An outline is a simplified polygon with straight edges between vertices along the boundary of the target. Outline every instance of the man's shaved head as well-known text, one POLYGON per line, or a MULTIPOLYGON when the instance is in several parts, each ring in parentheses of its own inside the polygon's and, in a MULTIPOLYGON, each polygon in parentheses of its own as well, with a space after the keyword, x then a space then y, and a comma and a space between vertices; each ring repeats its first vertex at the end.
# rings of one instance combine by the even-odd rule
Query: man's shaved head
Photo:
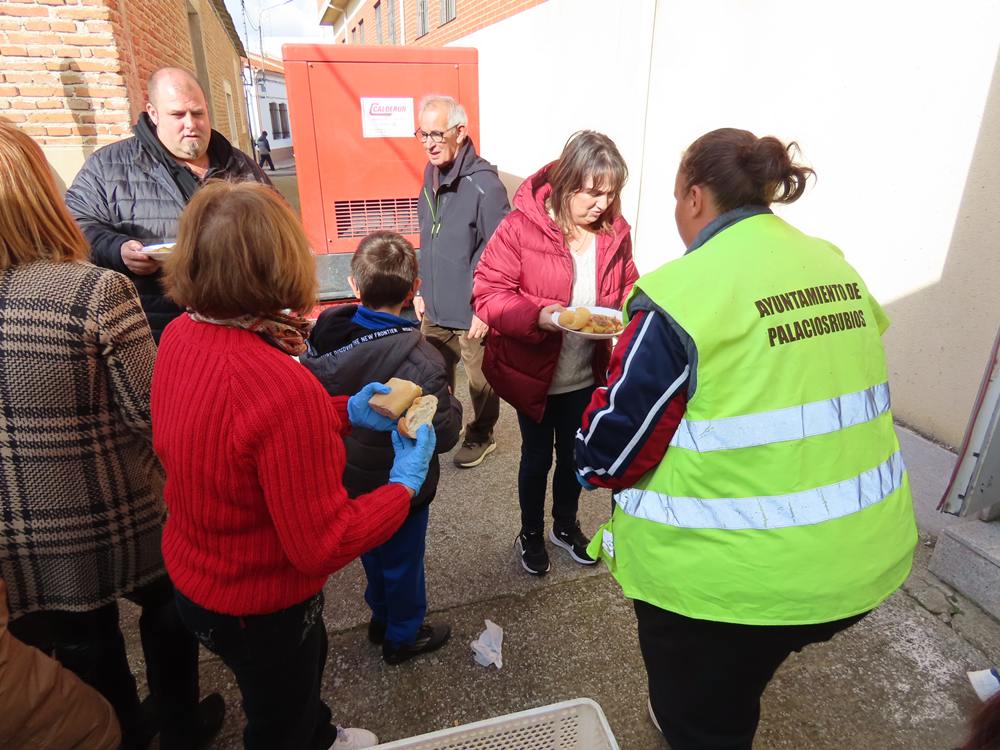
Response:
POLYGON ((201 86, 192 73, 182 68, 167 67, 156 70, 150 77, 147 89, 148 96, 147 113, 155 127, 157 136, 163 145, 177 158, 183 161, 200 160, 206 152, 211 136, 211 127, 206 96, 201 86))
POLYGON ((149 82, 146 86, 146 96, 151 104, 155 107, 157 101, 165 89, 169 88, 176 89, 184 93, 198 92, 204 100, 205 92, 192 72, 183 68, 160 68, 149 77, 149 82))

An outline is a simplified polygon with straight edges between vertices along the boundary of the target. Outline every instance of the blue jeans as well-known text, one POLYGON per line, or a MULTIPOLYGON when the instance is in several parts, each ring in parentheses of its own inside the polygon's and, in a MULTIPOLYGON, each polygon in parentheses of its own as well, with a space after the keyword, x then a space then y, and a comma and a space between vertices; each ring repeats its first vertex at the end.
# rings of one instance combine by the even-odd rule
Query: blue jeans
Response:
POLYGON ((218 656, 234 674, 240 690, 247 721, 243 734, 245 750, 327 750, 337 738, 337 731, 331 720, 331 711, 319 696, 327 654, 327 636, 322 614, 324 601, 322 592, 300 603, 277 612, 261 615, 232 616, 213 612, 198 605, 177 592, 176 599, 182 621, 205 647, 218 656))
POLYGON ((365 593, 365 599, 372 611, 372 619, 387 624, 385 640, 397 646, 413 642, 424 619, 427 607, 424 567, 425 542, 430 507, 426 505, 411 514, 403 524, 388 541, 361 556, 368 583, 365 593))
POLYGON ((522 439, 518 483, 522 532, 541 532, 544 528, 544 508, 548 475, 553 463, 553 447, 555 454, 555 467, 552 482, 554 528, 571 528, 576 524, 578 505, 581 488, 575 476, 576 466, 574 447, 576 431, 580 428, 583 415, 595 387, 589 386, 583 389, 556 395, 548 395, 541 423, 518 411, 518 420, 522 439))

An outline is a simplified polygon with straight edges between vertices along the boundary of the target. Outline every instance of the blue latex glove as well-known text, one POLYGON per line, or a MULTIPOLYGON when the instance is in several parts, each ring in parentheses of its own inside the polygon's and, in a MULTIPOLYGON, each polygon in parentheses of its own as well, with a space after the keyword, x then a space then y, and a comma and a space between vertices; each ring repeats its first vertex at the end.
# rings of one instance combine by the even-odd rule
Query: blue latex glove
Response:
POLYGON ((388 393, 391 389, 382 383, 372 382, 365 386, 348 400, 348 415, 352 426, 365 428, 377 431, 390 431, 396 428, 396 421, 373 410, 368 404, 369 398, 378 393, 388 393))
POLYGON ((588 491, 592 491, 598 488, 591 484, 578 472, 576 472, 575 475, 578 482, 584 490, 588 491))
POLYGON ((389 475, 389 482, 402 484, 411 489, 416 494, 422 486, 426 477, 429 462, 433 455, 436 444, 436 435, 431 425, 420 425, 417 431, 417 439, 413 440, 402 435, 396 430, 392 431, 391 438, 395 454, 395 459, 389 475))

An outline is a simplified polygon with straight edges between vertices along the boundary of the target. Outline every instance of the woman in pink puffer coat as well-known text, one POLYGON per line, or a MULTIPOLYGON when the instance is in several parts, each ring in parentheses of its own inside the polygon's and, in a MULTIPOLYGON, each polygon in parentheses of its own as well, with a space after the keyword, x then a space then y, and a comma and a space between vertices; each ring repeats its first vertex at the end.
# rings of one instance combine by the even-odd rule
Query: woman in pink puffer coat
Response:
POLYGON ((506 216, 487 245, 474 273, 474 313, 489 326, 483 370, 494 390, 517 410, 522 442, 518 482, 522 526, 517 541, 523 567, 533 575, 545 575, 550 566, 544 540, 544 503, 548 473, 555 453, 551 541, 582 565, 595 563, 586 553, 587 540, 576 518, 581 488, 575 477, 574 437, 595 386, 604 385, 611 349, 609 340, 595 341, 564 332, 552 322, 552 313, 568 306, 599 306, 620 309, 638 276, 632 257, 630 227, 620 214, 620 192, 627 178, 627 168, 615 144, 606 135, 583 130, 570 137, 559 159, 522 183, 514 198, 515 210, 506 216))

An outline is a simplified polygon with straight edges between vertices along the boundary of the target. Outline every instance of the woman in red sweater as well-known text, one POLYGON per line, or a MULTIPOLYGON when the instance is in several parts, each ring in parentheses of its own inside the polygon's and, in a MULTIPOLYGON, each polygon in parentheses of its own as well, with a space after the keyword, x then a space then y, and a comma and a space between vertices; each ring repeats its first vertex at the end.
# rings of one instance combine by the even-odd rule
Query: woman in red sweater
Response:
POLYGON ((236 674, 247 718, 243 744, 249 749, 325 750, 370 747, 378 741, 368 730, 338 729, 319 693, 327 651, 322 589, 328 575, 366 551, 387 541, 407 516, 411 499, 422 485, 434 446, 434 431, 422 427, 415 442, 393 434, 396 457, 389 484, 351 500, 341 482, 346 455, 341 436, 351 424, 390 431, 395 425, 367 407, 371 393, 388 389, 373 382, 351 397, 329 397, 317 380, 291 356, 304 352, 309 322, 281 311, 310 309, 317 287, 314 262, 298 220, 275 192, 256 183, 216 183, 200 188, 181 217, 177 244, 165 264, 167 293, 189 312, 172 322, 162 335, 152 383, 153 442, 166 472, 165 498, 169 513, 163 536, 163 555, 185 625, 236 674))
POLYGON ((632 257, 630 227, 620 214, 620 192, 627 178, 627 168, 614 143, 606 135, 583 130, 569 138, 558 161, 548 165, 521 185, 514 197, 515 210, 504 218, 483 252, 474 275, 474 306, 476 315, 489 325, 483 371, 496 392, 517 409, 522 441, 518 483, 522 527, 517 540, 523 568, 532 575, 545 575, 550 566, 544 540, 544 507, 547 479, 555 450, 551 542, 566 550, 579 564, 595 564, 585 551, 588 541, 576 521, 580 488, 575 475, 574 438, 595 385, 604 385, 610 356, 610 343, 565 334, 552 321, 552 313, 568 306, 599 306, 619 309, 638 276, 632 257))

